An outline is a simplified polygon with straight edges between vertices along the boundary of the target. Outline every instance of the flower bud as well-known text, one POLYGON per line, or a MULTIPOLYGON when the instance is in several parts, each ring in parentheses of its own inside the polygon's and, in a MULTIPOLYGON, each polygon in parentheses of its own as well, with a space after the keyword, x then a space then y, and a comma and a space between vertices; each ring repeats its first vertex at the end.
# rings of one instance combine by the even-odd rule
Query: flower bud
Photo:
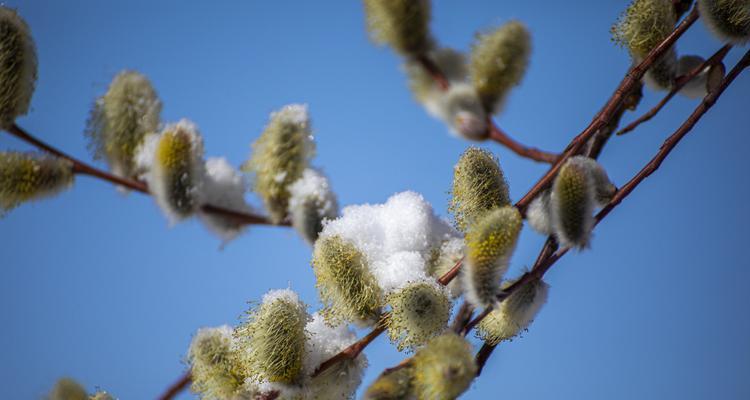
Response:
POLYGON ((88 399, 90 400, 115 400, 115 397, 105 391, 98 391, 93 395, 88 399))
POLYGON ((52 196, 71 186, 74 178, 71 162, 61 158, 39 153, 0 152, 0 216, 13 209, 24 202, 52 196))
POLYGON ((526 217, 529 224, 534 230, 543 235, 549 235, 553 233, 551 217, 550 192, 549 190, 545 190, 537 195, 530 204, 526 212, 526 217))
POLYGON ((670 90, 674 84, 677 76, 677 56, 674 48, 670 48, 669 50, 654 62, 644 75, 643 81, 647 86, 653 90, 670 90))
POLYGON ((449 333, 435 338, 428 342, 426 346, 418 351, 413 358, 413 368, 414 372, 413 387, 418 400, 454 400, 468 388, 476 375, 477 367, 472 352, 471 345, 463 338, 453 333, 449 333))
POLYGON ((291 196, 289 202, 289 212, 293 226, 302 237, 310 244, 314 244, 323 228, 323 221, 332 220, 338 217, 338 206, 336 197, 332 190, 328 179, 319 171, 309 168, 303 172, 302 177, 293 183, 289 188, 291 196))
POLYGON ((611 182, 605 169, 597 161, 592 158, 583 156, 574 156, 569 159, 571 163, 576 163, 586 170, 591 176, 595 189, 595 199, 598 205, 602 206, 609 202, 616 192, 617 190, 616 186, 611 182))
MULTIPOLYGON (((721 63, 707 66, 696 75, 692 79, 686 83, 680 91, 680 94, 693 99, 705 97, 712 88, 716 86, 716 73, 719 72, 719 83, 723 77, 723 69, 716 67, 721 63), (713 79, 709 83, 709 78, 713 79)), ((676 74, 678 77, 687 75, 697 68, 699 68, 705 61, 703 57, 695 55, 687 55, 681 57, 678 61, 677 70, 676 74)))
POLYGON ((750 41, 750 2, 746 0, 698 0, 698 4, 701 18, 713 34, 723 41, 734 44, 744 44, 750 41))
POLYGON ((531 42, 530 35, 526 27, 520 21, 511 21, 492 31, 478 35, 471 54, 470 74, 474 86, 487 113, 497 113, 509 91, 520 83, 527 68, 531 51, 531 42))
POLYGON ((593 212, 596 200, 596 190, 593 177, 586 165, 579 159, 569 159, 561 168, 552 186, 551 207, 552 225, 557 239, 562 247, 576 247, 580 249, 587 247, 594 221, 593 212))
POLYGON ((446 289, 435 282, 422 281, 411 283, 387 296, 386 301, 391 307, 391 312, 387 322, 389 336, 392 342, 396 344, 399 351, 406 349, 412 350, 445 330, 450 316, 452 305, 449 295, 446 289))
POLYGON ((428 0, 363 0, 367 19, 367 24, 372 40, 376 43, 392 47, 394 51, 404 56, 410 56, 414 57, 425 54, 432 46, 429 28, 430 14, 430 4, 428 0))
POLYGON ((235 332, 235 337, 238 341, 238 349, 241 367, 245 376, 250 377, 259 382, 267 381, 272 383, 291 384, 300 382, 305 347, 306 335, 305 328, 308 318, 306 307, 291 290, 275 290, 266 294, 259 306, 249 311, 247 321, 237 328, 235 332))
POLYGON ((461 277, 467 300, 476 307, 487 307, 495 303, 496 297, 500 291, 500 282, 509 265, 509 260, 515 248, 522 225, 522 218, 518 210, 511 206, 504 206, 486 214, 472 226, 466 234, 466 257, 461 273, 461 277))
MULTIPOLYGON (((532 280, 519 288, 506 298, 483 319, 478 326, 477 336, 490 345, 496 345, 502 341, 512 339, 528 327, 546 301, 549 287, 546 283, 540 280, 532 280)), ((514 281, 505 281, 503 288, 510 286, 514 281)))
POLYGON ((37 76, 37 59, 35 46, 27 24, 18 14, 15 10, 0 5, 0 129, 5 129, 12 125, 17 117, 27 114, 35 87, 37 76))
POLYGON ((324 236, 315 242, 312 264, 316 278, 316 283, 324 309, 323 313, 328 323, 334 325, 340 322, 356 322, 362 324, 370 324, 376 322, 380 315, 383 304, 383 298, 382 291, 368 267, 368 262, 365 256, 355 246, 338 236, 324 236))
POLYGON ((448 210, 453 213, 457 227, 465 232, 475 219, 492 209, 510 204, 509 190, 502 170, 496 157, 489 151, 474 147, 470 147, 463 154, 454 168, 454 174, 451 203, 448 210))
POLYGON ((203 398, 214 399, 232 398, 242 391, 244 378, 237 362, 237 356, 234 350, 234 342, 231 329, 228 325, 214 328, 203 328, 198 330, 191 343, 187 358, 191 368, 192 385, 191 389, 203 398))
MULTIPOLYGON (((433 278, 438 279, 453 268, 464 256, 464 242, 463 238, 452 238, 443 242, 440 247, 434 251, 433 255, 427 265, 427 274, 433 278)), ((458 279, 454 279, 446 286, 452 298, 458 298, 462 293, 461 285, 458 279)))
POLYGON ((261 135, 252 146, 253 150, 251 157, 243 167, 243 171, 254 173, 254 191, 262 198, 271 220, 277 224, 283 222, 287 215, 289 198, 290 198, 289 186, 300 178, 314 152, 314 145, 310 128, 307 105, 294 104, 286 106, 271 115, 270 121, 261 135))
POLYGON ((673 3, 671 0, 633 0, 626 10, 611 28, 612 40, 618 44, 628 49, 633 59, 639 61, 645 58, 651 50, 659 44, 673 31, 676 19, 673 3))
MULTIPOLYGON (((407 75, 410 89, 417 101, 424 105, 429 114, 438 118, 442 118, 441 101, 445 94, 444 88, 440 87, 434 76, 433 76, 418 60, 408 59, 402 67, 407 75)), ((432 61, 451 85, 464 82, 468 74, 465 54, 450 48, 440 48, 429 51, 426 57, 432 61)))
POLYGON ((96 100, 92 108, 85 133, 90 139, 89 147, 93 150, 97 158, 104 157, 107 161, 113 173, 120 176, 131 178, 137 175, 135 160, 136 151, 146 134, 157 132, 160 119, 162 104, 150 82, 145 76, 136 71, 121 71, 112 81, 106 94, 96 100))
POLYGON ((411 394, 412 390, 413 369, 410 365, 393 371, 383 373, 369 386, 364 395, 363 400, 409 400, 413 398, 411 394))
POLYGON ((85 389, 80 384, 74 380, 69 378, 62 378, 57 381, 55 385, 48 395, 48 400, 90 400, 85 389))
POLYGON ((195 125, 191 122, 183 119, 177 123, 166 126, 161 135, 155 150, 154 161, 148 183, 157 203, 173 223, 188 217, 194 213, 199 204, 199 196, 204 174, 202 139, 195 125))
POLYGON ((451 132, 457 136, 470 140, 480 141, 485 140, 488 136, 488 132, 487 117, 480 100, 474 88, 468 84, 462 83, 458 83, 451 86, 440 99, 440 116, 450 128, 451 132))

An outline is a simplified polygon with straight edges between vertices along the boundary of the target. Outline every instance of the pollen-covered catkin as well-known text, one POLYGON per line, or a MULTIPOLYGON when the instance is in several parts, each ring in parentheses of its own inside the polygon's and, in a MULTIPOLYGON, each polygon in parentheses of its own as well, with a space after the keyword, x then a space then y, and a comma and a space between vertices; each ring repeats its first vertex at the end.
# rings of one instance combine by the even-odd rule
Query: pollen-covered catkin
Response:
MULTIPOLYGON (((665 39, 671 33, 674 28, 677 18, 672 0, 634 0, 611 28, 612 40, 627 49, 635 62, 639 62, 645 58, 649 52, 665 39)), ((672 86, 676 71, 676 53, 672 47, 647 71, 645 80, 652 88, 664 90, 672 86)))
POLYGON ((713 34, 723 41, 734 44, 744 44, 750 41, 750 0, 698 0, 698 4, 701 18, 713 34))
MULTIPOLYGON (((541 280, 535 279, 517 289, 486 316, 477 327, 477 336, 490 345, 496 345, 502 341, 512 339, 528 327, 546 301, 549 286, 541 280)), ((504 290, 516 281, 506 281, 503 286, 504 290)))
POLYGON ((36 83, 37 75, 37 58, 35 46, 28 26, 16 11, 0 4, 0 129, 4 129, 12 125, 17 117, 27 114, 36 83))
POLYGON ((60 378, 47 396, 48 400, 88 400, 89 398, 84 388, 79 383, 72 379, 68 378, 60 378))
POLYGON ((594 223, 593 212, 596 201, 596 190, 594 180, 586 164, 580 160, 569 159, 562 167, 554 181, 552 188, 551 203, 552 226, 558 241, 562 247, 575 247, 581 249, 588 246, 591 231, 594 223))
POLYGON ((205 399, 230 399, 242 392, 244 377, 238 365, 232 333, 232 328, 227 326, 212 328, 203 328, 198 330, 191 343, 188 353, 187 359, 191 369, 192 384, 191 389, 205 399))
POLYGON ((465 391, 470 385, 476 374, 477 368, 472 351, 471 345, 463 338, 453 333, 449 333, 437 337, 429 341, 425 347, 417 351, 413 359, 413 368, 414 372, 413 385, 414 392, 418 400, 453 400, 465 391))
POLYGON ((447 289, 434 282, 424 281, 409 284, 387 296, 386 301, 391 306, 391 312, 387 321, 388 334, 392 342, 396 344, 399 351, 406 349, 413 349, 423 344, 428 340, 441 333, 447 326, 452 307, 451 301, 447 289))
POLYGON ((364 4, 369 32, 373 41, 379 44, 390 46, 393 50, 402 55, 415 57, 426 53, 432 46, 432 42, 429 27, 431 9, 429 0, 364 0, 364 4))
POLYGON ((515 248, 522 226, 522 218, 518 210, 511 206, 504 206, 486 214, 472 225, 466 234, 466 256, 460 276, 467 300, 476 307, 488 307, 495 303, 496 297, 500 290, 500 282, 509 265, 509 260, 515 248))
POLYGON ((300 383, 306 339, 305 325, 309 322, 306 307, 291 290, 274 290, 265 295, 261 304, 248 312, 248 320, 234 330, 238 346, 238 355, 243 374, 256 381, 287 384, 300 383))
POLYGON ((302 176, 290 186, 289 213, 294 229, 310 244, 314 244, 323 228, 323 221, 332 220, 338 217, 338 205, 336 197, 327 178, 323 173, 309 167, 303 172, 302 176))
POLYGON ((153 164, 148 183, 158 205, 172 222, 177 222, 192 215, 198 206, 200 190, 204 176, 203 151, 202 139, 196 127, 191 121, 182 120, 175 124, 167 125, 162 132, 155 150, 153 164))
POLYGON ((531 38, 527 29, 520 21, 511 21, 490 32, 479 34, 475 43, 472 48, 470 68, 471 80, 485 108, 486 112, 490 114, 497 113, 509 91, 520 83, 527 68, 531 51, 531 38))
POLYGON ((380 315, 383 304, 383 296, 382 291, 368 267, 366 257, 355 246, 338 236, 325 236, 316 241, 314 249, 312 264, 321 301, 324 305, 324 314, 326 321, 333 325, 342 322, 355 322, 361 324, 370 324, 376 322, 380 315))
POLYGON ((314 151, 307 105, 293 104, 284 107, 280 110, 271 114, 270 121, 261 135, 253 144, 251 157, 244 165, 242 169, 246 172, 254 173, 254 185, 253 189, 263 200, 266 209, 272 222, 277 224, 283 222, 287 215, 290 196, 289 186, 300 178, 307 167, 314 151))
POLYGON ((73 183, 74 177, 72 163, 64 159, 40 153, 0 152, 0 216, 11 210, 26 201, 35 200, 54 195, 67 188, 73 183))
POLYGON ((89 146, 97 158, 104 157, 114 174, 125 177, 135 177, 137 173, 135 159, 136 150, 148 133, 157 133, 162 105, 150 81, 143 75, 137 72, 125 70, 116 75, 110 84, 106 93, 95 101, 90 114, 85 133, 90 139, 89 146))
POLYGON ((412 392, 413 369, 410 364, 394 371, 388 371, 381 374, 368 388, 363 396, 363 400, 408 400, 413 399, 412 392))
POLYGON ((510 204, 509 190, 502 170, 496 157, 489 151, 475 147, 469 147, 461 156, 454 168, 454 174, 451 199, 449 211, 453 213, 458 229, 465 232, 475 219, 495 208, 505 206, 510 204))

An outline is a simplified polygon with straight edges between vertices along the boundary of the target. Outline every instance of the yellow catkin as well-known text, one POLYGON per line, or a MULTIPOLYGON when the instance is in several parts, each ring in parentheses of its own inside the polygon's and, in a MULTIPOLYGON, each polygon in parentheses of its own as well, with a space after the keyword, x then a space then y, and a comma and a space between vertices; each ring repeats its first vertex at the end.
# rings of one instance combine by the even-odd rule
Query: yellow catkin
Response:
POLYGON ((469 387, 477 372, 477 368, 472 351, 471 345, 463 338, 455 334, 451 333, 434 338, 415 354, 413 361, 414 376, 413 383, 414 392, 418 400, 454 400, 469 387))
POLYGON ((236 350, 233 346, 232 328, 226 326, 214 328, 203 328, 198 331, 193 339, 188 354, 188 361, 191 367, 192 383, 191 389, 205 399, 220 399, 231 398, 242 391, 244 377, 238 365, 236 350))
POLYGON ((508 186, 505 180, 503 172, 496 157, 489 151, 475 147, 469 147, 461 156, 454 168, 454 174, 452 190, 452 197, 450 202, 449 211, 453 213, 457 227, 462 231, 466 231, 472 222, 486 212, 496 208, 510 204, 510 198, 508 186))
POLYGON ((406 349, 413 349, 423 344, 432 337, 441 333, 446 328, 451 313, 452 303, 446 290, 434 283, 420 282, 410 284, 388 295, 386 301, 392 308, 387 322, 388 334, 392 342, 396 344, 399 351, 406 349))
POLYGON ((568 160, 563 166, 554 181, 552 189, 551 200, 552 226, 556 237, 561 246, 583 248, 588 247, 590 233, 593 228, 593 211, 595 204, 596 192, 593 178, 586 166, 575 160, 568 160))
POLYGON ((750 1, 746 0, 698 0, 698 4, 700 12, 701 18, 715 36, 726 42, 742 45, 750 41, 750 1))
POLYGON ((498 111, 500 106, 510 89, 519 84, 524 75, 527 68, 531 51, 531 39, 527 28, 520 21, 511 21, 492 31, 478 35, 475 43, 472 48, 470 68, 470 73, 473 84, 487 112, 494 113, 498 111))
POLYGON ((74 177, 72 169, 72 163, 66 160, 52 156, 38 153, 0 152, 0 215, 6 213, 24 202, 35 200, 54 195, 67 188, 73 183, 74 177))
POLYGON ((380 375, 368 388, 363 396, 363 400, 407 400, 412 399, 412 388, 413 370, 410 365, 391 372, 387 372, 380 375))
POLYGON ((88 400, 89 398, 84 388, 79 383, 72 379, 68 378, 63 378, 58 380, 53 388, 48 395, 48 400, 88 400))
POLYGON ((430 11, 430 4, 428 0, 363 0, 367 19, 367 25, 372 38, 376 43, 390 46, 397 52, 406 56, 418 56, 426 53, 432 46, 429 29, 430 11))
MULTIPOLYGON (((481 321, 477 328, 477 336, 490 345, 496 345, 502 341, 511 339, 519 334, 529 326, 547 299, 548 285, 540 280, 533 280, 515 291, 481 321)), ((505 281, 503 288, 510 286, 514 281, 505 281)))
POLYGON ((9 127, 18 116, 24 115, 28 112, 31 99, 35 88, 37 76, 37 59, 35 46, 27 24, 18 14, 15 10, 0 5, 0 129, 9 127))
POLYGON ((380 315, 383 304, 383 294, 374 277, 367 267, 367 261, 365 257, 355 246, 338 236, 320 237, 315 244, 312 263, 316 279, 316 284, 321 300, 324 305, 324 314, 328 323, 333 324, 340 322, 374 323, 380 315))

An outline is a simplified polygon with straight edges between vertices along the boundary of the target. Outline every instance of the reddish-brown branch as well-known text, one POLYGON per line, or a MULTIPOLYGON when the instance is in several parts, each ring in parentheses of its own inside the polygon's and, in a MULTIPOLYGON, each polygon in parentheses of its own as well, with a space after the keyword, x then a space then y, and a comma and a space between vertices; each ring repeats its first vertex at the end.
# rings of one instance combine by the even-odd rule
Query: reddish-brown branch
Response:
POLYGON ((477 353, 475 359, 477 366, 477 370, 476 377, 480 376, 484 366, 487 360, 491 355, 495 349, 497 345, 492 345, 485 343, 483 345, 477 353))
POLYGON ((464 301, 464 302, 455 315, 451 330, 456 333, 459 334, 464 330, 465 326, 469 323, 472 318, 474 307, 468 302, 464 301))
POLYGON ((174 398, 178 394, 189 386, 191 382, 191 374, 189 370, 188 372, 184 373, 180 378, 169 387, 168 387, 166 391, 158 397, 158 400, 170 400, 174 398))
POLYGON ((647 112, 617 132, 616 135, 623 135, 632 131, 641 124, 651 119, 660 112, 663 107, 689 82, 708 67, 716 65, 722 61, 732 46, 730 45, 725 45, 705 61, 685 75, 677 78, 674 85, 665 97, 647 112))
POLYGON ((377 326, 368 334, 340 352, 325 361, 316 369, 312 375, 314 377, 318 376, 321 373, 339 362, 346 360, 355 358, 372 342, 381 334, 386 330, 385 320, 389 315, 384 314, 377 326))
POLYGON ((694 6, 690 13, 663 42, 654 48, 642 62, 630 69, 606 104, 587 127, 573 139, 554 165, 547 172, 515 205, 524 216, 526 209, 530 203, 538 194, 549 186, 564 162, 570 157, 579 153, 583 146, 601 129, 607 125, 630 93, 635 85, 639 84, 645 73, 651 65, 677 41, 698 18, 698 9, 694 6))
MULTIPOLYGON (((518 155, 538 162, 553 163, 557 160, 558 155, 535 148, 527 146, 515 140, 497 126, 489 116, 487 119, 488 125, 488 138, 506 147, 518 155)), ((435 81, 441 90, 449 90, 450 84, 444 74, 434 62, 428 57, 423 55, 416 59, 421 65, 435 81)))
MULTIPOLYGON (((14 124, 7 128, 7 132, 16 137, 40 149, 53 155, 70 161, 73 165, 73 173, 87 175, 145 194, 150 194, 148 187, 144 182, 134 180, 120 177, 103 170, 97 168, 74 157, 46 143, 35 137, 17 125, 14 124)), ((231 218, 242 224, 273 225, 266 217, 249 213, 240 212, 208 204, 205 204, 200 207, 204 212, 231 218)), ((277 225, 290 226, 287 221, 277 225)))
MULTIPOLYGON (((629 181, 619 189, 607 205, 600 210, 595 217, 595 227, 618 205, 644 180, 658 169, 661 164, 680 141, 687 135, 706 112, 710 109, 725 90, 744 69, 750 67, 750 51, 748 51, 726 76, 718 87, 706 96, 693 112, 673 134, 666 139, 655 156, 629 181)), ((531 271, 526 273, 512 285, 507 288, 498 298, 498 302, 502 301, 520 287, 534 279, 541 279, 548 270, 562 257, 568 252, 570 248, 562 248, 545 257, 540 256, 531 271)), ((481 314, 470 323, 473 328, 488 312, 481 314)))

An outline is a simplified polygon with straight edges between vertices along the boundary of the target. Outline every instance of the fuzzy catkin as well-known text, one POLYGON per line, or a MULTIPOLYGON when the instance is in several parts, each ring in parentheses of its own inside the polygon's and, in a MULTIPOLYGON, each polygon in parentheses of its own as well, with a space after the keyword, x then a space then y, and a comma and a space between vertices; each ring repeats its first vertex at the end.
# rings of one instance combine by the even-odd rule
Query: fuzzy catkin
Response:
POLYGON ((287 384, 300 383, 306 339, 305 326, 308 318, 305 305, 299 301, 296 295, 290 295, 281 293, 278 297, 271 292, 267 295, 262 304, 248 312, 248 320, 235 330, 235 336, 238 342, 239 354, 243 374, 258 382, 266 381, 287 384))
POLYGON ((303 173, 302 177, 293 183, 289 189, 291 194, 288 212, 295 230, 310 244, 314 244, 322 230, 324 221, 338 218, 338 202, 327 177, 321 172, 308 167, 303 173))
POLYGON ((263 200, 266 209, 272 222, 276 224, 283 222, 287 215, 290 197, 289 186, 300 178, 314 152, 314 148, 307 109, 306 105, 293 104, 286 106, 271 115, 270 121, 261 135, 253 144, 251 157, 243 166, 243 171, 254 174, 254 185, 253 189, 263 200))
POLYGON ((89 398, 84 388, 79 383, 72 379, 68 378, 63 378, 58 380, 53 388, 48 395, 48 400, 88 400, 89 398))
POLYGON ((452 307, 452 302, 446 289, 433 282, 418 282, 409 284, 387 296, 386 301, 391 307, 391 312, 387 320, 388 334, 392 342, 396 344, 399 351, 406 349, 413 349, 423 344, 431 338, 441 333, 447 326, 452 307))
POLYGON ((363 396, 363 400, 407 400, 412 399, 412 391, 413 369, 410 365, 396 370, 383 373, 370 385, 363 396))
POLYGON ((472 48, 470 68, 471 80, 485 108, 486 112, 491 114, 498 112, 503 100, 511 89, 519 84, 523 77, 527 68, 531 51, 531 39, 527 28, 520 21, 511 21, 490 32, 479 34, 475 43, 472 48))
POLYGON ((110 84, 106 93, 96 100, 92 108, 85 133, 90 139, 89 146, 97 158, 104 157, 114 174, 125 177, 133 177, 137 174, 135 159, 136 150, 147 134, 157 133, 162 105, 148 78, 138 72, 125 70, 117 74, 110 84))
POLYGON ((451 199, 449 211, 453 213, 458 229, 465 232, 472 223, 483 214, 495 208, 511 204, 509 190, 502 170, 497 159, 491 152, 475 147, 469 147, 461 156, 454 168, 454 174, 451 199))
POLYGON ((191 388, 193 392, 200 394, 201 398, 210 399, 229 399, 242 391, 244 376, 241 372, 237 361, 237 357, 233 343, 232 329, 226 325, 221 327, 199 329, 193 339, 189 349, 187 359, 191 367, 192 384, 191 388))
POLYGON ((193 215, 199 204, 199 194, 204 176, 203 149, 202 139, 195 125, 187 120, 183 120, 175 124, 168 125, 163 131, 156 146, 151 174, 148 180, 149 185, 157 203, 173 223, 193 215))
MULTIPOLYGON (((525 284, 516 290, 486 316, 477 327, 477 336, 490 345, 496 345, 502 341, 512 339, 528 327, 546 301, 549 287, 544 281, 535 279, 525 284)), ((506 288, 516 281, 506 281, 502 288, 506 288)))
POLYGON ((430 2, 426 0, 364 0, 364 6, 367 20, 367 24, 372 40, 377 43, 390 46, 395 51, 402 55, 415 57, 426 53, 432 46, 432 41, 429 30, 430 12, 430 2))
POLYGON ((414 371, 413 388, 418 400, 454 400, 469 387, 476 374, 477 368, 472 351, 471 345, 463 338, 453 333, 449 333, 435 338, 428 342, 426 346, 418 351, 413 358, 413 367, 414 371))
POLYGON ((40 153, 0 152, 0 216, 25 202, 52 196, 69 187, 74 182, 73 165, 68 160, 40 153))
POLYGON ((384 301, 382 291, 373 275, 368 268, 368 262, 363 253, 350 243, 338 236, 326 236, 317 240, 315 244, 312 264, 321 301, 324 305, 324 315, 328 323, 332 325, 342 322, 354 322, 362 324, 370 324, 375 322, 380 315, 384 301))
POLYGON ((729 43, 741 45, 750 41, 750 0, 697 0, 701 18, 712 33, 721 40, 729 43))
POLYGON ((17 117, 27 114, 36 83, 37 75, 37 60, 36 49, 28 26, 15 10, 0 5, 0 129, 5 129, 12 125, 17 117))
POLYGON ((487 307, 493 305, 500 290, 500 280, 508 269, 510 257, 515 248, 522 225, 522 218, 518 210, 511 206, 505 206, 492 211, 476 222, 466 234, 466 256, 461 273, 462 282, 467 300, 476 307, 487 307))
POLYGON ((574 247, 582 249, 588 246, 591 231, 594 223, 593 214, 596 198, 595 182, 585 164, 570 158, 561 168, 552 186, 551 205, 552 226, 558 241, 562 247, 574 247))

